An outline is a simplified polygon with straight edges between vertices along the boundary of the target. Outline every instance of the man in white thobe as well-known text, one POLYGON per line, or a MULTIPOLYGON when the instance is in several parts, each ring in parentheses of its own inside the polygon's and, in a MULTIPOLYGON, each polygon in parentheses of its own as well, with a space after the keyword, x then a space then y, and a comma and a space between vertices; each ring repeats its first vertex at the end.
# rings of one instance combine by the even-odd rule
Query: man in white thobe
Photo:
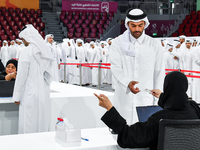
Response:
MULTIPOLYGON (((195 71, 200 71, 200 46, 196 46, 193 50, 192 55, 193 58, 191 59, 193 60, 192 65, 192 70, 195 71)), ((200 91, 199 93, 200 87, 200 78, 193 78, 192 89, 192 99, 194 100, 198 103, 200 103, 200 91)), ((200 76, 200 74, 198 73, 193 73, 194 76, 200 76)))
POLYGON ((58 56, 59 56, 58 53, 56 46, 53 42, 54 42, 53 37, 54 39, 54 35, 53 34, 49 34, 45 36, 45 41, 48 47, 49 47, 49 51, 51 52, 52 56, 52 57, 54 60, 53 65, 53 69, 52 67, 54 75, 53 77, 54 81, 60 82, 59 81, 59 74, 60 64, 60 60, 58 56))
POLYGON ((173 45, 172 45, 168 43, 166 47, 166 50, 164 52, 165 68, 166 69, 174 69, 174 67, 173 64, 174 66, 173 61, 174 57, 171 52, 173 51, 173 45))
POLYGON ((19 105, 19 124, 18 129, 19 134, 27 133, 44 132, 49 131, 50 119, 50 109, 51 105, 50 98, 50 85, 53 79, 52 72, 52 65, 53 59, 48 47, 45 43, 42 37, 36 29, 30 24, 25 26, 25 28, 19 33, 19 37, 22 38, 23 42, 26 47, 22 49, 18 63, 18 67, 17 76, 15 83, 13 97, 13 101, 15 101, 15 104, 19 105))
POLYGON ((162 89, 165 72, 163 57, 163 49, 161 46, 160 42, 150 37, 144 33, 144 29, 148 28, 149 22, 146 13, 139 9, 131 9, 127 11, 126 16, 125 25, 127 29, 123 34, 114 39, 111 48, 110 56, 111 62, 111 70, 117 81, 116 89, 113 100, 115 106, 122 116, 126 119, 128 124, 132 124, 138 121, 136 110, 136 106, 156 105, 157 101, 148 91, 152 89, 162 89))
MULTIPOLYGON (((100 48, 102 56, 102 63, 107 63, 108 55, 109 55, 108 50, 108 43, 105 41, 101 41, 100 44, 100 48)), ((103 69, 102 67, 101 71, 102 69, 101 73, 102 71, 101 75, 101 79, 103 83, 107 84, 107 80, 108 70, 107 69, 103 69)))
MULTIPOLYGON (((65 63, 69 62, 70 52, 70 43, 68 38, 65 38, 64 40, 63 38, 63 42, 61 46, 62 50, 63 59, 63 63, 65 63)), ((66 83, 70 82, 69 81, 69 71, 70 67, 71 66, 67 65, 62 67, 66 68, 64 69, 65 71, 65 77, 64 78, 66 83)))
POLYGON ((194 37, 192 47, 197 47, 198 45, 198 40, 195 38, 194 37))
POLYGON ((76 47, 76 43, 75 45, 74 39, 70 39, 68 43, 69 48, 68 46, 68 48, 70 52, 69 59, 69 63, 72 63, 72 65, 70 65, 69 66, 70 70, 69 68, 69 84, 73 84, 76 85, 80 83, 79 80, 80 76, 79 78, 79 68, 77 68, 77 65, 73 65, 74 64, 78 63, 77 52, 76 47))
POLYGON ((22 41, 23 40, 17 39, 14 41, 17 43, 16 50, 16 59, 19 59, 21 52, 21 51, 24 47, 24 45, 22 41))
MULTIPOLYGON (((192 71, 193 56, 192 58, 193 54, 192 54, 193 52, 192 41, 189 39, 184 40, 186 41, 184 45, 185 45, 185 47, 181 46, 180 61, 180 66, 181 72, 182 72, 186 75, 192 75, 192 73, 190 72, 185 72, 184 70, 190 71, 191 69, 192 71)), ((189 98, 193 97, 192 96, 192 80, 194 80, 190 77, 186 77, 188 78, 188 88, 187 93, 189 98)))
POLYGON ((14 40, 13 39, 10 43, 10 45, 8 49, 8 55, 9 61, 11 59, 15 59, 16 57, 16 44, 14 40))
MULTIPOLYGON (((84 44, 83 40, 79 39, 77 39, 76 42, 76 49, 78 61, 79 63, 83 63, 86 64, 87 62, 87 52, 84 46, 82 45, 84 44)), ((83 66, 81 68, 82 68, 81 71, 82 72, 80 75, 80 71, 79 74, 79 78, 81 75, 82 84, 83 85, 89 84, 87 83, 89 82, 88 77, 87 68, 83 66)), ((77 68, 81 69, 80 68, 80 66, 78 66, 77 64, 77 68)), ((80 80, 79 81, 80 83, 80 80)))
POLYGON ((5 68, 6 66, 6 64, 9 59, 8 58, 8 43, 5 39, 2 43, 3 45, 1 49, 1 60, 4 66, 5 68))

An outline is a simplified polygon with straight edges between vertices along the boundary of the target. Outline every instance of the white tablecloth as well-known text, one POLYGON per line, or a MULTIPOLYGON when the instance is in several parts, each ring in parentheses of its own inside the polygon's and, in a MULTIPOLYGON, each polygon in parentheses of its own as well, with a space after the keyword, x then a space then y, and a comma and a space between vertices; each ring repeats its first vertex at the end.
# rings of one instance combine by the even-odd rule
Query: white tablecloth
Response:
MULTIPOLYGON (((112 135, 108 130, 108 128, 97 128, 93 129, 82 129, 81 134, 82 137, 90 140, 88 141, 81 140, 81 143, 77 146, 70 147, 65 143, 61 141, 55 137, 55 132, 36 133, 32 134, 11 135, 7 136, 0 136, 1 150, 119 150, 123 149, 118 146, 116 141, 117 137, 116 135, 112 135)), ((142 150, 148 150, 148 148, 146 149, 139 149, 142 150)))

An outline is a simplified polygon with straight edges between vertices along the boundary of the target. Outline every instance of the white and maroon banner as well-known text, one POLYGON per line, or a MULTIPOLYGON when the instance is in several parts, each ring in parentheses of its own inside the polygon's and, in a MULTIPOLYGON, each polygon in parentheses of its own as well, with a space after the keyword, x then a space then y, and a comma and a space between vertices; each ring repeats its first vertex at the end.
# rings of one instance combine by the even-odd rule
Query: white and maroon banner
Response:
POLYGON ((117 2, 108 2, 86 1, 77 1, 63 0, 62 3, 62 10, 68 11, 72 10, 71 11, 91 11, 108 12, 106 13, 113 12, 117 12, 118 4, 117 2))

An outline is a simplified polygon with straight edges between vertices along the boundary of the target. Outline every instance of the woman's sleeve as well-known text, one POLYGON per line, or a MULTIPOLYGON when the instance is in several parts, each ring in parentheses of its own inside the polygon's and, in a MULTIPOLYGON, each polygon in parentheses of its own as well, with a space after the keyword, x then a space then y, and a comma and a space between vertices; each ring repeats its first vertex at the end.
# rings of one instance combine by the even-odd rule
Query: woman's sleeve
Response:
POLYGON ((109 111, 108 110, 102 118, 101 118, 104 123, 110 128, 114 130, 113 131, 118 133, 118 137, 117 141, 120 147, 125 148, 140 148, 149 147, 154 144, 157 140, 158 130, 158 123, 157 125, 155 120, 150 117, 147 122, 138 122, 132 125, 131 126, 127 125, 126 120, 122 117, 120 115, 114 107, 112 107, 109 111))

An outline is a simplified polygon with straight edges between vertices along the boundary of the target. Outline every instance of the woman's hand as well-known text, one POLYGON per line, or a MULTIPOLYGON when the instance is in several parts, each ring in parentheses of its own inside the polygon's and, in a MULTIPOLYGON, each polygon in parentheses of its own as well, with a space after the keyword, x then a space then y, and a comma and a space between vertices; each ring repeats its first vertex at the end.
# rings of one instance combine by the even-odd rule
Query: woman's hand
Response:
POLYGON ((20 104, 20 101, 15 101, 15 104, 18 105, 20 104))
POLYGON ((151 90, 152 95, 158 98, 159 98, 161 93, 163 93, 158 89, 155 89, 151 90))
POLYGON ((99 106, 103 107, 103 108, 107 109, 108 112, 113 106, 109 99, 107 98, 109 97, 107 97, 103 94, 98 95, 94 93, 94 94, 99 100, 99 106))

